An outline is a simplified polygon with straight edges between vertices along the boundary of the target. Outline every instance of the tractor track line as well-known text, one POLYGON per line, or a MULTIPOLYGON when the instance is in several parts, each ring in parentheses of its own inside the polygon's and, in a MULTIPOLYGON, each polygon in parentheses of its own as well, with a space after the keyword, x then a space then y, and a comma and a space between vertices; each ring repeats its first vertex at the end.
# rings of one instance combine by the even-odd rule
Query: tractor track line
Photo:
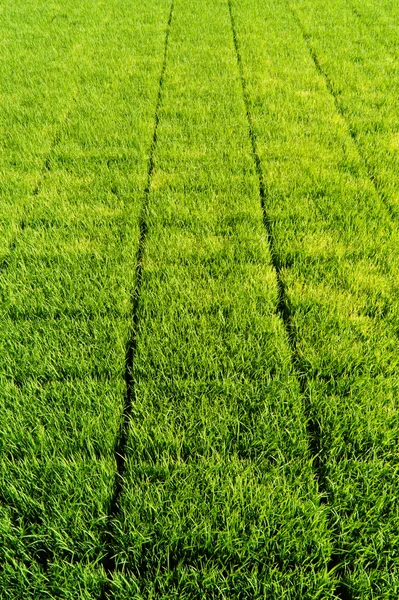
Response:
MULTIPOLYGON (((335 89, 333 82, 326 70, 322 66, 316 51, 311 42, 311 37, 307 32, 301 20, 296 11, 292 8, 287 0, 286 5, 289 12, 291 14, 299 29, 310 56, 319 75, 324 79, 327 90, 332 98, 337 112, 341 117, 354 144, 359 157, 364 166, 366 175, 372 185, 376 195, 384 206, 393 221, 397 222, 398 216, 398 212, 390 201, 386 193, 381 189, 381 185, 377 175, 374 171, 363 151, 361 144, 356 133, 353 129, 347 116, 344 108, 339 99, 339 95, 335 89)), ((360 16, 350 3, 350 8, 357 18, 361 20, 360 16)))
MULTIPOLYGON (((277 289, 277 301, 276 312, 283 322, 289 344, 293 369, 299 384, 300 391, 304 404, 304 410, 307 422, 307 427, 309 450, 312 460, 316 482, 322 503, 327 504, 327 475, 321 455, 321 433, 319 423, 312 418, 310 402, 308 391, 308 380, 306 372, 303 372, 299 355, 297 335, 292 323, 292 316, 284 283, 281 273, 282 269, 278 254, 271 220, 267 210, 267 194, 260 157, 257 146, 257 141, 250 109, 250 101, 240 49, 232 6, 232 0, 227 0, 228 4, 233 38, 247 119, 249 137, 251 143, 253 159, 258 179, 260 200, 264 225, 267 235, 272 264, 276 273, 277 289)), ((345 586, 340 583, 342 576, 339 570, 339 557, 333 553, 328 564, 328 570, 335 573, 339 581, 335 591, 336 598, 340 600, 351 600, 345 586)))
MULTIPOLYGON (((310 36, 307 32, 303 23, 294 8, 285 0, 288 12, 290 13, 300 32, 309 54, 314 64, 315 70, 323 78, 327 90, 333 100, 334 105, 337 112, 340 116, 353 142, 359 157, 364 166, 366 175, 371 183, 376 195, 384 206, 393 221, 395 221, 397 217, 394 210, 385 193, 380 188, 378 180, 362 150, 361 144, 346 115, 345 110, 340 101, 332 81, 327 72, 322 66, 316 51, 311 42, 310 36)), ((344 575, 340 566, 342 559, 338 552, 333 552, 330 558, 328 569, 331 572, 335 572, 338 582, 335 592, 336 596, 341 600, 352 600, 353 596, 347 585, 345 584, 344 575)), ((326 473, 324 473, 324 480, 326 483, 326 473)), ((327 486, 325 486, 325 491, 327 494, 327 486)))
MULTIPOLYGON (((139 313, 145 251, 148 228, 147 219, 152 179, 154 168, 154 157, 157 146, 158 136, 159 115, 162 104, 163 90, 166 68, 170 33, 174 9, 174 0, 172 0, 167 23, 164 46, 163 62, 159 81, 157 98, 154 116, 154 122, 152 140, 150 145, 147 172, 147 182, 143 194, 139 226, 139 241, 135 264, 136 280, 132 298, 131 325, 131 332, 126 349, 125 360, 125 376, 126 391, 123 412, 115 450, 116 474, 113 493, 108 513, 107 523, 108 527, 104 534, 105 548, 105 555, 102 561, 102 565, 107 575, 112 575, 117 569, 112 528, 112 523, 120 510, 120 501, 124 488, 124 477, 126 469, 126 453, 130 418, 136 395, 134 376, 134 367, 137 344, 137 334, 139 323, 139 313)), ((101 593, 101 600, 109 598, 112 593, 112 583, 109 576, 101 593)))

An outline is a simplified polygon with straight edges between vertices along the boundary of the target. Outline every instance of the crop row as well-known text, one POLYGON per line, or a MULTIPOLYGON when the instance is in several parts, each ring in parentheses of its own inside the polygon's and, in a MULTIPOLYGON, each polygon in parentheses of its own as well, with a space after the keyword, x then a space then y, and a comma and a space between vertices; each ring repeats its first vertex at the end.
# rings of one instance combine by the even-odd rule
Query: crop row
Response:
POLYGON ((37 2, 5 8, 10 36, 20 31, 9 45, 2 102, 5 107, 4 192, 2 199, 2 238, 4 259, 0 276, 1 313, 0 318, 1 395, 0 474, 0 598, 91 598, 101 595, 102 570, 94 568, 104 555, 103 538, 116 475, 114 450, 122 412, 124 396, 125 345, 131 330, 131 298, 135 274, 134 265, 139 233, 138 217, 147 176, 147 155, 151 140, 169 3, 116 2, 75 4, 66 6, 37 2))
POLYGON ((398 115, 397 82, 399 73, 398 60, 399 33, 396 26, 399 14, 396 3, 352 0, 348 3, 338 0, 328 6, 319 1, 301 0, 292 4, 307 36, 337 97, 337 102, 357 143, 361 154, 367 165, 369 174, 381 196, 396 219, 399 215, 398 176, 398 151, 399 145, 398 130, 399 126, 398 115))
POLYGON ((18 8, 7 4, 2 47, 5 84, 1 98, 5 118, 2 166, 1 331, 0 588, 13 597, 100 598, 106 577, 111 598, 334 598, 397 598, 399 592, 397 468, 397 312, 395 304, 399 251, 396 211, 394 83, 396 30, 390 26, 398 9, 385 0, 377 12, 371 0, 361 1, 277 0, 175 0, 162 89, 158 90, 171 2, 72 3, 67 9, 36 1, 18 8), (126 345, 131 336, 131 315, 143 193, 146 189, 157 96, 161 90, 156 136, 151 162, 132 388, 123 488, 115 512, 109 513, 117 479, 115 452, 124 409, 126 345), (114 572, 103 572, 103 556, 114 556, 114 572))
POLYGON ((334 587, 326 572, 330 549, 323 508, 320 504, 308 450, 306 425, 284 325, 276 313, 277 296, 276 273, 272 266, 259 195, 259 184, 253 158, 227 2, 206 0, 197 5, 189 0, 177 0, 173 16, 149 203, 134 380, 135 391, 127 448, 127 470, 120 515, 114 520, 113 529, 116 566, 112 587, 114 598, 276 598, 326 594, 334 587))
MULTIPOLYGON (((326 79, 315 64, 314 55, 307 43, 308 23, 303 31, 298 22, 298 12, 289 10, 286 2, 261 3, 256 0, 235 0, 234 5, 255 133, 267 191, 266 202, 283 283, 291 313, 291 327, 295 334, 296 369, 305 379, 305 404, 309 421, 320 490, 326 492, 333 546, 331 565, 342 580, 340 592, 352 598, 396 598, 399 587, 397 552, 398 534, 397 464, 396 457, 398 411, 395 399, 397 387, 397 320, 396 297, 399 251, 397 223, 375 188, 326 79)), ((334 40, 334 58, 331 50, 330 61, 338 71, 342 66, 336 52, 345 53, 345 47, 329 29, 350 26, 350 21, 332 15, 331 5, 314 2, 297 2, 298 6, 314 7, 314 15, 329 14, 319 38, 334 40)), ((358 104, 364 98, 358 89, 358 104)), ((318 62, 325 68, 322 56, 318 62)))

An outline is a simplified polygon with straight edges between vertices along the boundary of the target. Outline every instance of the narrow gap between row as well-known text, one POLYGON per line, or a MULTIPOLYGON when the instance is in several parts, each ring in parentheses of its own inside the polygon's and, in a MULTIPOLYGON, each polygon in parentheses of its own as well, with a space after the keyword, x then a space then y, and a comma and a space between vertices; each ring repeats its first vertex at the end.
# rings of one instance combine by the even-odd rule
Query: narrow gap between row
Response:
MULTIPOLYGON (((363 151, 357 135, 353 129, 345 113, 344 108, 339 100, 339 95, 335 89, 332 81, 327 72, 322 66, 315 49, 311 43, 310 36, 306 31, 304 26, 297 13, 286 0, 287 7, 298 27, 317 71, 325 81, 326 87, 334 102, 336 110, 344 122, 348 132, 355 145, 356 149, 365 169, 367 176, 373 187, 376 194, 393 220, 397 221, 397 215, 389 199, 380 186, 376 175, 363 151)), ((351 6, 352 11, 358 19, 362 19, 355 7, 351 6)))
POLYGON ((106 600, 112 592, 112 575, 117 569, 112 524, 120 510, 120 502, 124 487, 124 479, 126 468, 128 435, 129 431, 129 422, 136 395, 134 379, 134 366, 137 344, 137 333, 139 322, 139 311, 143 272, 143 265, 148 227, 147 220, 149 201, 154 165, 154 157, 157 146, 158 136, 159 115, 162 103, 163 87, 166 69, 169 40, 174 8, 174 0, 172 0, 167 24, 164 47, 163 62, 159 81, 158 92, 155 110, 153 133, 149 153, 147 173, 147 182, 144 190, 139 225, 139 242, 135 264, 136 279, 132 299, 132 308, 131 317, 132 321, 131 334, 127 344, 125 358, 125 379, 126 389, 124 407, 119 432, 115 449, 116 473, 113 493, 108 513, 107 528, 104 534, 105 552, 102 564, 108 578, 102 590, 101 599, 106 600))
MULTIPOLYGON (((316 480, 322 503, 327 503, 327 472, 321 454, 321 432, 319 423, 312 417, 308 387, 308 380, 307 375, 300 366, 297 335, 292 323, 292 316, 284 283, 281 274, 282 268, 279 259, 271 220, 268 214, 266 203, 267 195, 260 158, 257 147, 257 142, 250 109, 250 102, 240 49, 232 6, 232 0, 228 0, 229 11, 233 38, 247 119, 249 134, 254 162, 259 184, 259 193, 265 229, 267 234, 272 264, 276 273, 277 287, 277 304, 276 311, 282 320, 287 336, 290 349, 292 365, 297 378, 304 403, 304 410, 306 419, 310 453, 316 480)), ((339 581, 335 591, 337 599, 344 600, 351 600, 347 587, 341 582, 342 574, 339 569, 340 557, 333 552, 330 559, 328 567, 329 572, 334 572, 339 581)))

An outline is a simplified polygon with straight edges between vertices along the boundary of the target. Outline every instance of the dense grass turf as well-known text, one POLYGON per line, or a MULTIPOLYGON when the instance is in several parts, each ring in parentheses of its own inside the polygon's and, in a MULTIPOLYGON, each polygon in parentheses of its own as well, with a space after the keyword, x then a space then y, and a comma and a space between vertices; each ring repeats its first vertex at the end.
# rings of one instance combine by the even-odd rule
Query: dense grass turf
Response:
POLYGON ((397 302, 399 250, 397 176, 397 6, 389 1, 297 0, 158 0, 47 3, 31 0, 21 5, 5 0, 0 8, 0 205, 0 598, 139 599, 397 599, 399 592, 399 512, 397 476, 398 411, 397 302), (128 413, 127 431, 120 429, 128 413))
POLYGON ((362 160, 322 76, 318 72, 297 22, 284 3, 235 0, 234 6, 256 137, 267 190, 266 202, 282 277, 291 312, 291 323, 295 332, 297 369, 306 379, 305 398, 313 431, 313 446, 319 452, 318 467, 321 486, 327 491, 334 545, 333 564, 337 563, 351 598, 397 598, 399 579, 397 549, 398 542, 397 431, 398 413, 395 401, 398 385, 396 286, 399 242, 397 226, 370 182, 362 160))
POLYGON ((0 195, 2 210, 0 225, 1 229, 0 260, 4 260, 12 243, 19 230, 26 198, 38 187, 47 155, 50 151, 59 128, 68 113, 75 93, 80 61, 90 42, 92 31, 87 3, 71 2, 66 15, 61 6, 27 2, 22 7, 12 2, 4 2, 1 7, 2 31, 0 42, 0 66, 2 74, 0 85, 1 102, 0 157, 0 195))
POLYGON ((256 598, 329 597, 333 586, 326 573, 330 542, 309 459, 304 415, 282 320, 276 316, 277 290, 262 219, 257 178, 255 174, 227 3, 210 1, 197 6, 186 0, 177 0, 174 12, 147 220, 148 224, 135 371, 135 391, 128 443, 128 464, 121 514, 114 525, 117 571, 114 584, 115 598, 256 598))
POLYGON ((21 24, 30 33, 14 40, 15 63, 5 78, 9 95, 1 99, 7 105, 15 98, 14 108, 6 116, 4 136, 8 144, 5 152, 4 181, 16 181, 3 202, 4 228, 15 236, 0 273, 1 438, 0 486, 2 499, 0 529, 0 596, 6 598, 95 598, 101 593, 102 570, 95 568, 104 553, 103 535, 115 477, 114 449, 122 411, 124 392, 125 347, 131 327, 130 298, 134 282, 134 259, 139 237, 138 220, 147 171, 147 155, 151 140, 169 3, 143 3, 98 3, 64 7, 37 3, 14 10, 7 6, 7 25, 11 32, 21 24), (42 91, 20 65, 26 51, 31 61, 37 44, 37 61, 29 67, 36 78, 43 72, 42 91), (53 36, 52 23, 57 21, 57 36, 53 36), (79 34, 81 49, 72 45, 79 34))
POLYGON ((398 103, 397 93, 399 42, 399 33, 396 26, 399 16, 399 9, 397 3, 352 0, 348 3, 341 0, 328 5, 318 0, 300 0, 292 2, 304 30, 337 98, 337 102, 357 143, 368 168, 369 174, 387 205, 397 220, 399 213, 398 174, 399 170, 398 103))

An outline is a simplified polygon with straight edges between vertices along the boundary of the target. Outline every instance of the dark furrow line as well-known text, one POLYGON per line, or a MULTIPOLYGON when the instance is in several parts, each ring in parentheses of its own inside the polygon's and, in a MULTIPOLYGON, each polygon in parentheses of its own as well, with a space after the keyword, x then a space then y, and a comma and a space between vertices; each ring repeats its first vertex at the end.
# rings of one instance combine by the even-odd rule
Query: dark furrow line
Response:
MULTIPOLYGON (((306 31, 304 26, 297 13, 286 0, 286 5, 289 12, 290 12, 298 27, 317 71, 324 79, 326 87, 334 102, 335 107, 345 124, 348 132, 355 145, 358 154, 365 169, 367 176, 373 187, 376 194, 393 220, 397 220, 398 214, 394 207, 390 201, 388 196, 384 191, 378 176, 374 171, 369 161, 363 152, 361 144, 356 133, 352 128, 343 106, 339 100, 339 93, 335 90, 334 85, 326 70, 322 66, 315 50, 311 43, 310 36, 306 31)), ((356 10, 350 5, 356 17, 361 18, 356 10)))
MULTIPOLYGON (((308 377, 302 366, 298 350, 298 343, 297 334, 292 322, 292 316, 289 301, 281 273, 283 267, 280 262, 276 246, 272 223, 268 213, 266 204, 267 194, 261 162, 257 147, 257 142, 250 109, 250 100, 243 65, 232 7, 232 0, 228 0, 233 39, 239 71, 253 157, 259 185, 259 193, 262 210, 264 225, 267 235, 272 264, 276 273, 277 287, 277 301, 276 312, 283 322, 289 344, 293 369, 299 383, 300 392, 304 403, 304 411, 307 423, 309 450, 311 456, 316 482, 322 503, 327 504, 328 491, 327 474, 324 462, 321 457, 322 453, 320 424, 312 416, 308 386, 308 377)), ((342 600, 351 600, 346 587, 341 581, 343 576, 339 569, 340 558, 338 554, 332 553, 328 566, 329 572, 334 572, 339 581, 335 590, 336 598, 342 600)))
MULTIPOLYGON (((153 133, 149 153, 147 176, 147 182, 144 190, 139 225, 139 243, 135 262, 136 282, 132 297, 132 327, 126 350, 125 363, 125 376, 126 390, 124 407, 117 441, 115 449, 116 473, 113 495, 109 507, 107 523, 108 527, 104 533, 105 555, 102 561, 102 565, 108 576, 116 571, 116 565, 113 541, 112 522, 120 510, 120 500, 124 487, 124 478, 126 467, 126 453, 128 437, 129 422, 136 394, 134 379, 134 364, 137 345, 137 333, 139 322, 139 311, 143 272, 143 266, 148 228, 147 218, 151 185, 154 168, 154 157, 157 145, 158 136, 159 114, 162 103, 163 87, 166 69, 169 40, 174 8, 174 0, 172 0, 167 24, 164 47, 163 62, 159 81, 158 92, 155 110, 153 133)), ((112 591, 110 578, 108 578, 102 590, 101 599, 107 599, 112 591)))

